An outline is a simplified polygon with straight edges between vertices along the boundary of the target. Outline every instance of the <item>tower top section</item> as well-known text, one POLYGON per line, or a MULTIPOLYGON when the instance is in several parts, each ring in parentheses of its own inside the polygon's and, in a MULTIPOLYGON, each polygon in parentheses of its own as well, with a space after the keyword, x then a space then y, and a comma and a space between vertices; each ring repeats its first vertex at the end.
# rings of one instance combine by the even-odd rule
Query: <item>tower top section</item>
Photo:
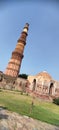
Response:
POLYGON ((26 38, 28 34, 29 25, 30 24, 26 23, 21 33, 21 35, 18 40, 18 43, 21 42, 25 45, 26 43, 26 38))
POLYGON ((23 27, 23 31, 21 31, 27 33, 29 28, 29 24, 27 23, 26 22, 24 29, 23 27))

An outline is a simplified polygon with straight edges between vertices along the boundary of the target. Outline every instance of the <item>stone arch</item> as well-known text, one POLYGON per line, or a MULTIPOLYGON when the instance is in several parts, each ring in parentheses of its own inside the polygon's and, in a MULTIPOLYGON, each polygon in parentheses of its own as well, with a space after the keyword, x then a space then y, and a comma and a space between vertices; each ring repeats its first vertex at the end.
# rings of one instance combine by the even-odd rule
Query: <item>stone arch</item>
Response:
POLYGON ((33 79, 33 86, 32 91, 35 91, 36 85, 36 79, 33 79))
POLYGON ((54 84, 55 83, 51 82, 49 88, 49 95, 53 95, 53 90, 54 84))
POLYGON ((1 74, 0 77, 0 82, 2 82, 3 78, 1 74))

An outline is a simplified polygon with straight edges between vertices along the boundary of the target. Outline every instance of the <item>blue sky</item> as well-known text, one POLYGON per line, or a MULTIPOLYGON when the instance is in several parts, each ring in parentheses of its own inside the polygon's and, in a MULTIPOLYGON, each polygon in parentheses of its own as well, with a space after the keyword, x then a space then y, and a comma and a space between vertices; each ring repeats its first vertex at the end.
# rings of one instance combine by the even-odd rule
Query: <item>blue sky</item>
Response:
POLYGON ((28 33, 27 42, 24 52, 24 57, 22 61, 21 70, 20 68, 20 73, 25 73, 30 75, 34 75, 42 71, 47 71, 54 79, 59 80, 59 4, 58 0, 43 0, 22 0, 23 1, 19 0, 15 1, 16 0, 9 1, 11 0, 1 0, 0 3, 0 70, 4 72, 10 58, 11 58, 11 54, 12 52, 15 48, 19 37, 25 24, 26 23, 28 22, 30 24, 28 33))

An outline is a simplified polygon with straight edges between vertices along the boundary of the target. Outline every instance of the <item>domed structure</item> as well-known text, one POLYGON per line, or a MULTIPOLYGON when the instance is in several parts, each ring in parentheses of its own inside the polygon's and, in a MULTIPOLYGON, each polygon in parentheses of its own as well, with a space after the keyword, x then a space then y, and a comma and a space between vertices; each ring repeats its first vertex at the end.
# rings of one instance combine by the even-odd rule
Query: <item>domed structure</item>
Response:
POLYGON ((29 90, 32 90, 34 85, 34 78, 36 82, 35 87, 35 91, 37 95, 53 95, 55 93, 54 80, 53 79, 48 72, 44 71, 42 72, 41 72, 34 76, 28 76, 28 80, 30 84, 29 88, 31 89, 29 90))
POLYGON ((48 72, 44 71, 42 72, 41 72, 34 76, 28 76, 28 79, 31 83, 33 80, 34 79, 38 80, 36 81, 41 81, 41 82, 46 81, 50 82, 52 79, 52 78, 49 74, 48 72))
POLYGON ((52 78, 49 74, 48 72, 44 71, 39 73, 36 75, 36 79, 37 78, 41 81, 46 80, 44 81, 48 81, 52 80, 52 78))

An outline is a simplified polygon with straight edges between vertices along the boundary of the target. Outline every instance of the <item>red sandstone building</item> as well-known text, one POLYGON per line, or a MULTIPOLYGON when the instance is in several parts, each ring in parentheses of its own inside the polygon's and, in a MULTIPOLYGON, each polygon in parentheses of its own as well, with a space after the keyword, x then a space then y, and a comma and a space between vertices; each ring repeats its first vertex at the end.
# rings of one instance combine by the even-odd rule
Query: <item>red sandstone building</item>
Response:
POLYGON ((43 97, 49 98, 50 97, 59 97, 59 81, 54 80, 46 71, 42 71, 44 72, 41 72, 34 76, 28 76, 28 80, 30 84, 29 86, 30 90, 30 93, 32 91, 33 87, 33 82, 35 78, 36 81, 35 90, 35 94, 40 97, 41 95, 41 99, 43 97))

